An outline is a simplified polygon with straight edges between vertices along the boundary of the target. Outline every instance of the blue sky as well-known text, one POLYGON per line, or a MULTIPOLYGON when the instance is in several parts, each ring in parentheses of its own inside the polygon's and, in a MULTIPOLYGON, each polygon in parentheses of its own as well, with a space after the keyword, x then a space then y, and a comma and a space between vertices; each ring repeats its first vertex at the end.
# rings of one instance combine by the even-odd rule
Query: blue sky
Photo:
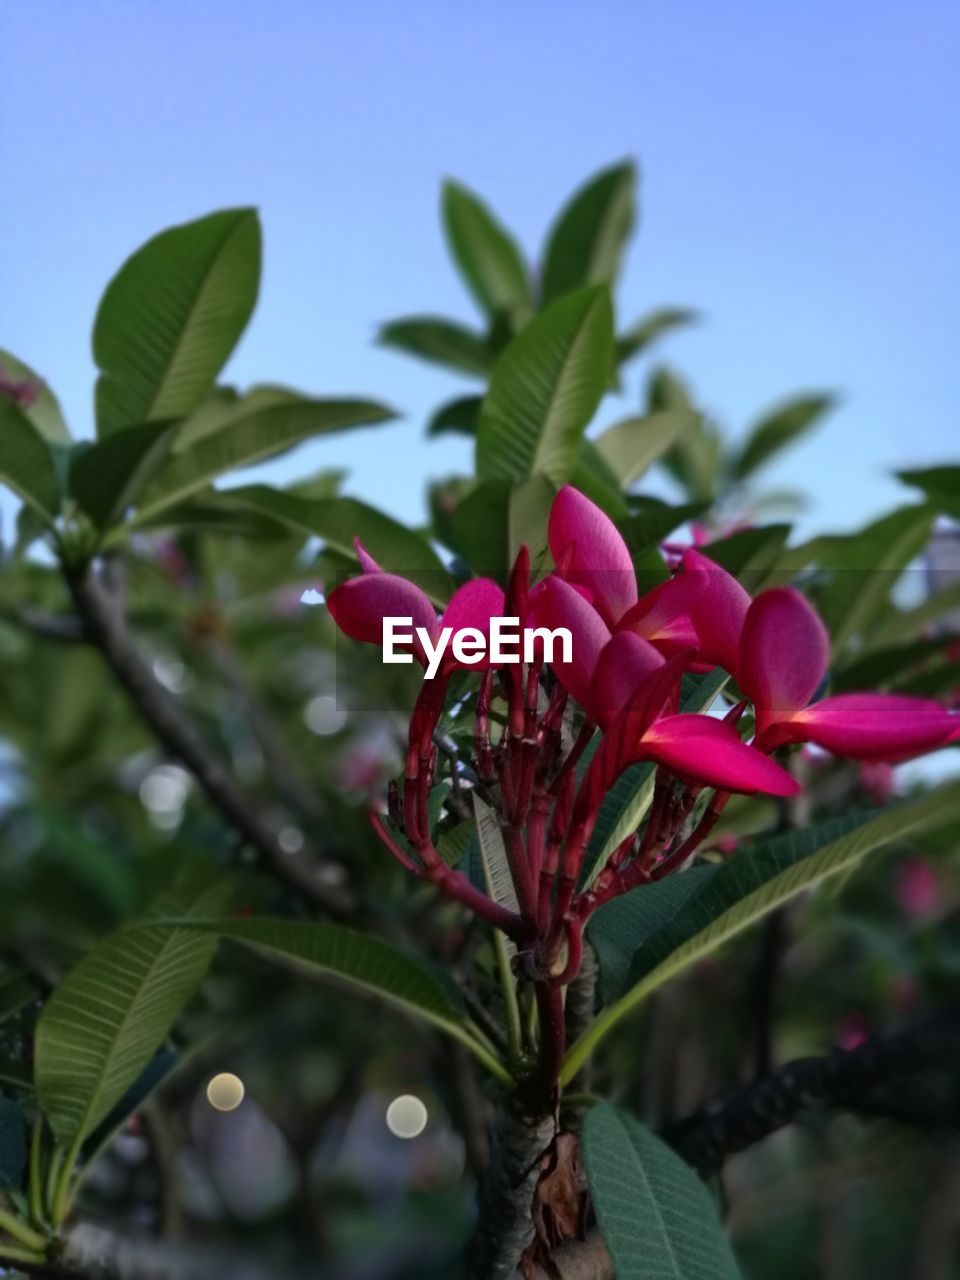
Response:
MULTIPOLYGON (((803 480, 817 491, 809 525, 844 528, 899 501, 891 468, 943 460, 955 451, 960 372, 956 354, 960 265, 960 173, 957 140, 960 10, 949 3, 617 2, 487 4, 272 1, 5 0, 0 48, 0 143, 4 156, 4 304, 0 312, 0 342, 38 368, 59 394, 78 435, 91 430, 90 324, 101 289, 125 255, 159 228, 226 205, 256 203, 266 226, 265 276, 257 316, 227 372, 236 383, 276 379, 319 393, 363 393, 389 399, 407 415, 400 425, 310 445, 266 474, 282 477, 329 463, 351 469, 350 490, 404 517, 420 513, 425 479, 469 464, 464 442, 424 445, 421 428, 431 407, 469 385, 372 345, 378 321, 415 310, 473 314, 441 243, 436 206, 442 175, 454 174, 483 193, 534 255, 558 203, 593 169, 630 153, 643 165, 642 221, 619 300, 622 321, 664 302, 696 306, 706 317, 700 328, 671 339, 661 353, 689 375, 703 403, 736 432, 767 403, 798 388, 836 388, 844 402, 829 424, 769 475, 771 485, 803 480)), ((635 409, 640 370, 603 412, 611 420, 635 409)))

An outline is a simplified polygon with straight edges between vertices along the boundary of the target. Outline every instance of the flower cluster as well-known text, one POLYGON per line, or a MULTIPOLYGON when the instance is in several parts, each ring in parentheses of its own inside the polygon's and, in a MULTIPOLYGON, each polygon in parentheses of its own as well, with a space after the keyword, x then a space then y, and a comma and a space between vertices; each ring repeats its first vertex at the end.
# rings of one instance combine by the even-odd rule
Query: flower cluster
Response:
POLYGON ((437 729, 456 659, 448 653, 436 680, 425 681, 411 717, 402 788, 391 788, 388 816, 372 815, 379 837, 408 871, 428 879, 515 939, 535 979, 558 988, 571 980, 580 966, 582 926, 602 902, 681 868, 709 834, 731 793, 791 796, 799 784, 771 754, 787 744, 809 743, 861 762, 898 761, 960 739, 960 719, 933 701, 894 695, 854 694, 815 699, 827 676, 830 638, 810 603, 794 588, 777 586, 752 597, 737 580, 694 547, 683 552, 673 576, 641 596, 629 550, 612 521, 584 495, 568 485, 557 495, 551 510, 547 537, 556 569, 532 585, 527 549, 521 549, 504 592, 493 580, 473 579, 458 588, 441 618, 419 586, 382 570, 358 543, 363 574, 334 589, 327 603, 338 626, 353 639, 381 644, 384 617, 408 616, 432 638, 444 627, 473 627, 487 634, 492 616, 517 617, 522 627, 569 628, 572 638, 571 660, 493 667, 487 656, 480 662, 471 778, 478 792, 497 810, 519 908, 496 902, 440 856, 431 837, 429 795, 437 772, 437 729), (656 785, 644 827, 622 840, 588 888, 582 884, 583 862, 606 795, 626 768, 640 761, 655 766, 656 785), (728 674, 741 696, 725 716, 684 713, 679 708, 682 676, 719 667, 728 674), (752 741, 745 741, 739 726, 749 706, 753 713, 752 741), (499 734, 491 734, 491 721, 503 722, 499 734))

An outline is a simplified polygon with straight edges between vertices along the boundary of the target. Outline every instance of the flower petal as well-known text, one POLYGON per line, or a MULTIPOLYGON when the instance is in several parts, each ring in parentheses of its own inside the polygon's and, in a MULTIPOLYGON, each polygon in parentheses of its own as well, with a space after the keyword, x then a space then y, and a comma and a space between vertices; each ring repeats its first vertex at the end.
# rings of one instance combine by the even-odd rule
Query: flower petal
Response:
POLYGON ((698 637, 699 658, 722 668, 734 675, 738 666, 741 639, 746 616, 751 604, 751 597, 745 588, 727 571, 696 550, 686 551, 682 561, 683 573, 695 575, 689 600, 690 616, 698 637))
POLYGON ((825 676, 829 658, 829 638, 821 619, 806 599, 792 587, 767 589, 757 596, 748 610, 743 627, 737 676, 740 686, 752 699, 756 708, 758 736, 773 722, 789 719, 806 706, 825 676))
POLYGON ((638 601, 621 619, 617 631, 629 631, 647 640, 667 656, 679 650, 698 647, 698 636, 689 613, 694 584, 682 574, 678 574, 643 595, 638 601))
POLYGON ((610 518, 588 498, 569 484, 560 490, 552 504, 548 526, 548 540, 555 564, 566 560, 563 576, 573 583, 588 587, 597 610, 610 628, 637 602, 637 589, 634 565, 625 541, 610 518))
MULTIPOLYGON (((451 627, 454 637, 461 630, 468 627, 477 629, 489 640, 490 618, 504 616, 504 592, 497 583, 489 579, 477 578, 468 581, 457 589, 442 616, 440 623, 441 628, 451 627)), ((444 665, 448 667, 464 666, 471 670, 482 671, 490 666, 489 656, 485 655, 480 661, 468 664, 457 662, 451 645, 444 655, 444 665)))
POLYGON ((959 719, 934 701, 892 694, 851 694, 827 698, 794 715, 788 730, 791 741, 810 741, 838 755, 866 761, 899 761, 948 744, 960 728, 959 719))
POLYGON ((565 626, 571 633, 571 662, 554 661, 551 666, 561 684, 590 717, 594 716, 591 688, 593 673, 601 652, 610 639, 610 632, 597 611, 573 586, 552 574, 530 592, 531 624, 552 629, 565 626))
MULTIPOLYGON (((385 572, 374 572, 347 581, 330 593, 327 603, 336 624, 342 631, 353 639, 381 645, 383 641, 383 617, 411 617, 413 629, 423 626, 434 640, 439 631, 435 611, 427 596, 420 588, 398 575, 385 572)), ((412 651, 418 661, 424 662, 422 647, 414 640, 412 651)))
POLYGON ((377 573, 382 571, 379 565, 366 549, 359 537, 354 537, 353 542, 356 554, 364 574, 377 573))
POLYGON ((651 725, 643 736, 641 746, 646 757, 655 760, 683 778, 721 789, 749 794, 760 792, 776 795, 794 795, 800 790, 799 784, 786 770, 753 747, 743 742, 730 724, 705 715, 681 714, 662 718, 651 725))
POLYGON ((665 665, 665 659, 649 642, 630 632, 619 632, 612 637, 601 652, 592 678, 591 697, 599 725, 605 729, 655 672, 665 665))

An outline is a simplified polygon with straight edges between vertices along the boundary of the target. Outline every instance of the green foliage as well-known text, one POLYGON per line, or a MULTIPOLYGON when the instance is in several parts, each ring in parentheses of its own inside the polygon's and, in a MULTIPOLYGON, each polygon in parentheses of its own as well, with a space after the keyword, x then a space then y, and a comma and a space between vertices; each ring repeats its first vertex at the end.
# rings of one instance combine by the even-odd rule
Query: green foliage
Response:
POLYGON ((590 1109, 584 1121, 582 1145, 585 1165, 598 1223, 616 1267, 617 1280, 646 1280, 653 1276, 674 1280, 736 1280, 740 1273, 709 1193, 693 1171, 663 1142, 619 1108, 605 1102, 590 1109))
POLYGON ((10 352, 0 349, 0 372, 8 379, 31 384, 36 393, 30 404, 22 407, 25 415, 43 438, 52 444, 70 444, 71 436, 57 399, 49 387, 34 370, 10 352))
POLYGON ((0 397, 0 481, 6 485, 46 522, 53 521, 59 505, 59 485, 50 447, 26 413, 10 400, 0 397))
POLYGON ((448 181, 444 185, 442 207, 444 227, 451 252, 467 285, 480 307, 493 318, 503 315, 522 320, 533 307, 528 273, 520 251, 512 237, 499 223, 489 209, 475 194, 456 182, 448 181))
POLYGON ((430 362, 454 369, 472 376, 486 377, 492 368, 493 358, 489 343, 484 336, 459 324, 442 318, 429 316, 416 316, 393 321, 381 327, 378 337, 380 344, 430 362))
POLYGON ((633 162, 623 162, 599 173, 576 192, 566 207, 562 210, 549 234, 544 257, 542 292, 544 305, 548 305, 566 294, 592 284, 612 285, 617 275, 624 246, 634 223, 636 172, 633 162))
POLYGON ((477 474, 482 480, 497 477, 516 480, 539 472, 559 486, 573 475, 583 435, 607 385, 612 356, 612 311, 607 290, 592 286, 557 302, 528 326, 498 361, 481 413, 477 436, 477 474))
POLYGON ((148 421, 168 421, 186 416, 201 404, 245 328, 256 304, 260 276, 261 238, 258 216, 252 208, 221 211, 160 233, 130 257, 110 283, 102 299, 94 325, 93 352, 100 374, 96 394, 98 434, 103 437, 117 430, 148 421))
POLYGON ((733 476, 741 481, 751 475, 775 454, 811 429, 836 404, 833 395, 815 394, 798 397, 767 414, 751 429, 741 450, 732 463, 733 476))

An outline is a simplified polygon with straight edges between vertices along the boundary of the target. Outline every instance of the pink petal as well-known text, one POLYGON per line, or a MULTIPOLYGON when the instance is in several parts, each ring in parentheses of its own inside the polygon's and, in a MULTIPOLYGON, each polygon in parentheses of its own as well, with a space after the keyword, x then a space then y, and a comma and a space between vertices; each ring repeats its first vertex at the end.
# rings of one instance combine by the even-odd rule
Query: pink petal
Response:
POLYGON ((599 614, 611 628, 638 599, 634 566, 627 545, 614 524, 602 510, 575 488, 567 484, 560 490, 553 502, 548 523, 548 540, 555 563, 559 565, 566 560, 563 576, 588 588, 599 614))
POLYGON ((550 628, 567 627, 571 634, 571 662, 553 661, 552 668, 561 684, 592 719, 594 713, 591 695, 591 680, 601 652, 610 639, 610 632, 598 613, 576 588, 552 574, 530 593, 531 625, 550 628))
POLYGON ((852 694, 832 697, 819 702, 796 714, 784 732, 789 732, 791 741, 810 741, 836 754, 866 761, 899 761, 946 745, 957 732, 958 718, 931 700, 888 694, 852 694))
POLYGON ((742 632, 751 601, 749 593, 732 575, 699 552, 693 549, 686 551, 682 562, 684 574, 695 574, 695 589, 689 599, 690 616, 698 637, 699 656, 704 661, 720 666, 733 675, 737 671, 742 632))
MULTIPOLYGON (((348 580, 329 594, 327 602, 332 616, 340 629, 353 639, 381 645, 383 640, 383 617, 412 617, 412 628, 425 627, 433 640, 439 634, 436 613, 427 596, 414 584, 397 575, 383 571, 348 580)), ((414 641, 412 651, 417 661, 424 661, 421 647, 414 641)))
POLYGON ((699 639, 689 612, 696 585, 684 574, 679 574, 646 593, 621 619, 616 630, 629 631, 649 641, 667 656, 681 649, 698 648, 699 639))
POLYGON ((730 724, 705 715, 681 714, 660 719, 648 728, 641 743, 644 755, 656 761, 681 777, 724 790, 749 794, 760 792, 776 795, 794 795, 800 790, 798 783, 779 765, 753 747, 744 743, 730 724))
POLYGON ((743 628, 737 677, 741 688, 750 696, 756 708, 758 736, 773 722, 788 719, 805 707, 823 680, 829 660, 829 637, 820 618, 808 601, 795 589, 787 587, 764 590, 754 600, 747 613, 743 628))
MULTIPOLYGON (((489 638, 490 618, 504 616, 504 593, 500 586, 490 579, 479 578, 470 580, 457 589, 442 616, 440 626, 451 628, 454 636, 462 629, 467 627, 476 628, 489 638)), ((450 667, 463 665, 472 670, 481 671, 490 667, 489 657, 485 656, 481 661, 469 664, 458 663, 453 653, 451 636, 451 647, 445 652, 444 665, 450 667)))
POLYGON ((359 537, 354 537, 353 542, 357 557, 359 561, 364 574, 377 573, 382 571, 379 565, 365 548, 359 537))
POLYGON ((665 659, 649 642, 630 632, 619 632, 614 635, 602 650, 594 672, 591 689, 591 698, 600 726, 606 728, 657 670, 665 665, 665 659))

